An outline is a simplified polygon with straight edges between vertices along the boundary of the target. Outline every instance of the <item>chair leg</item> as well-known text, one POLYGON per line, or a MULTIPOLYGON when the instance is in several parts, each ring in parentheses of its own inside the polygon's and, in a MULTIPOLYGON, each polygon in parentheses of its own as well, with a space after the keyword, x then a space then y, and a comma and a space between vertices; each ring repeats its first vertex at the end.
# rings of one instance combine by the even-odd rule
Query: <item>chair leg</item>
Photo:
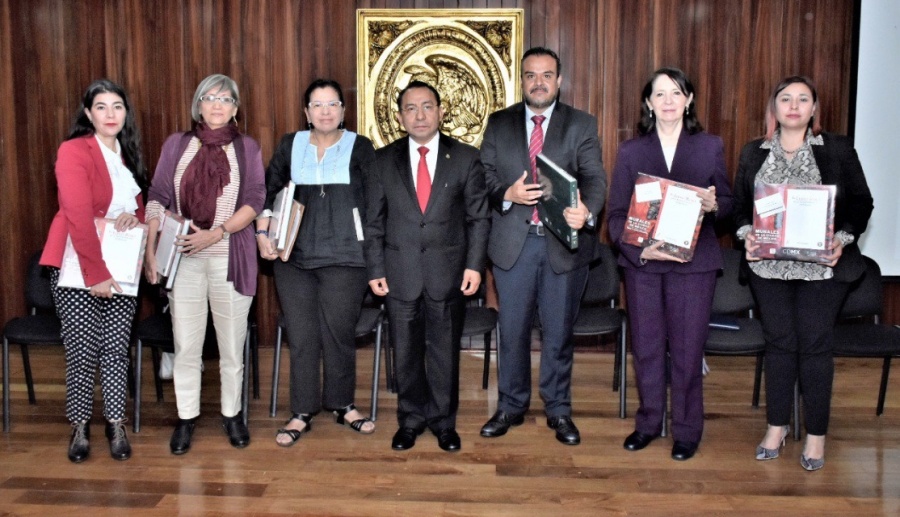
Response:
POLYGON ((159 376, 160 365, 161 361, 159 348, 155 347, 151 347, 152 352, 153 372, 154 379, 157 398, 157 403, 165 401, 164 400, 162 382, 159 376))
POLYGON ((760 352, 757 356, 752 399, 752 408, 759 408, 759 404, 761 385, 761 380, 763 371, 764 357, 764 353, 760 352))
POLYGON ((249 421, 249 403, 251 386, 250 385, 250 371, 251 367, 249 364, 251 356, 250 352, 251 332, 248 324, 248 329, 244 340, 243 363, 242 404, 242 417, 244 425, 247 426, 249 421))
POLYGON ((890 371, 891 361, 891 356, 884 357, 883 365, 882 376, 878 400, 878 404, 876 410, 876 415, 880 417, 883 413, 890 371))
POLYGON ((483 371, 482 387, 485 391, 488 387, 489 381, 489 373, 491 358, 490 359, 491 349, 491 331, 484 334, 484 348, 483 371))
POLYGON ((134 359, 131 354, 132 354, 132 349, 129 345, 128 349, 129 359, 129 364, 127 370, 127 378, 129 397, 134 398, 134 359))
POLYGON ((142 369, 142 342, 137 339, 134 367, 134 395, 133 418, 133 432, 136 433, 140 432, 141 389, 142 369))
POLYGON ((272 385, 270 407, 270 417, 276 417, 280 366, 280 361, 282 342, 282 329, 279 325, 276 329, 276 339, 273 363, 272 385))
POLYGON ((3 365, 3 429, 4 433, 8 433, 10 428, 10 412, 9 371, 9 355, 8 351, 9 345, 8 341, 4 335, 2 355, 3 365))
POLYGON ((619 392, 620 402, 619 415, 620 419, 625 419, 627 410, 626 388, 627 374, 627 323, 623 322, 620 333, 619 348, 619 392))
POLYGON ((36 404, 35 392, 32 373, 30 363, 30 357, 28 351, 27 345, 21 343, 21 350, 28 394, 29 404, 34 405, 36 404))
POLYGON ((382 347, 382 324, 380 320, 376 327, 376 331, 375 348, 373 362, 373 372, 371 394, 371 403, 370 416, 373 422, 377 420, 379 382, 380 378, 381 351, 382 347))

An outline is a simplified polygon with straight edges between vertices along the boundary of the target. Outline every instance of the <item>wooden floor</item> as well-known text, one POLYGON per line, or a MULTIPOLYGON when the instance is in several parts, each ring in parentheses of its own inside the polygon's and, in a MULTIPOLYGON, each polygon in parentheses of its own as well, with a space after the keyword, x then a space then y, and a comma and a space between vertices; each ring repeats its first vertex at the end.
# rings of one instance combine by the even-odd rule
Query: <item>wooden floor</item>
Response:
MULTIPOLYGON (((880 361, 838 359, 826 468, 811 474, 797 464, 803 442, 788 442, 780 459, 764 463, 753 460, 753 451, 765 428, 764 409, 751 409, 752 359, 710 357, 712 371, 706 380, 706 432, 697 457, 684 463, 670 460, 671 440, 662 438, 636 454, 622 449, 622 441, 632 430, 637 398, 629 369, 628 420, 618 419, 618 395, 611 391, 612 354, 587 351, 576 354, 574 376, 574 418, 583 433, 580 447, 561 446, 546 426, 539 402, 528 414, 525 424, 499 439, 480 438, 479 428, 496 408, 495 371, 488 391, 480 389, 482 356, 463 353, 458 428, 463 444, 461 453, 441 452, 431 434, 422 435, 412 451, 393 452, 389 444, 395 429, 396 397, 382 390, 377 432, 370 436, 357 435, 321 414, 313 420, 313 430, 290 450, 275 446, 273 433, 287 416, 287 361, 283 368, 279 417, 268 418, 272 350, 261 349, 262 399, 251 401, 251 446, 242 450, 232 449, 219 426, 215 362, 206 362, 202 416, 189 454, 179 457, 169 454, 168 443, 175 415, 171 382, 166 384, 166 402, 156 403, 147 366, 142 432, 130 435, 134 453, 128 462, 110 459, 97 404, 92 455, 84 464, 72 465, 65 457, 70 428, 64 417, 64 363, 60 349, 31 349, 36 376, 38 404, 28 405, 18 347, 11 352, 12 430, 0 438, 0 515, 61 515, 84 509, 79 515, 228 515, 489 516, 769 514, 777 512, 793 515, 899 515, 900 503, 900 381, 891 382, 885 414, 876 418, 874 409, 880 374, 880 361)), ((372 346, 359 352, 357 404, 369 408, 372 346)))

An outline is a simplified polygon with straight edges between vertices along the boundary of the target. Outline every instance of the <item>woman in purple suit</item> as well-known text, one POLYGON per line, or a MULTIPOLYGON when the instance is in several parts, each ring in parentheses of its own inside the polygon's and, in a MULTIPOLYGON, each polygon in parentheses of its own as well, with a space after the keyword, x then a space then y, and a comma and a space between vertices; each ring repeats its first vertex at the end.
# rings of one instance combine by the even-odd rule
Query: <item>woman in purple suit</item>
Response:
POLYGON ((620 251, 619 264, 624 270, 626 294, 630 314, 632 346, 640 406, 636 415, 635 430, 624 442, 624 448, 633 452, 642 449, 661 434, 666 401, 667 351, 671 361, 673 460, 686 460, 695 455, 703 430, 702 360, 717 272, 722 266, 722 258, 714 228, 715 220, 729 217, 732 204, 731 192, 725 172, 723 144, 720 138, 704 133, 696 114, 693 85, 680 69, 662 68, 653 73, 642 92, 642 116, 638 126, 639 136, 622 144, 619 149, 612 180, 608 210, 609 235, 620 251), (622 242, 623 232, 638 172, 705 188, 699 195, 704 216, 692 260, 686 261, 661 250, 662 240, 644 248, 622 242))

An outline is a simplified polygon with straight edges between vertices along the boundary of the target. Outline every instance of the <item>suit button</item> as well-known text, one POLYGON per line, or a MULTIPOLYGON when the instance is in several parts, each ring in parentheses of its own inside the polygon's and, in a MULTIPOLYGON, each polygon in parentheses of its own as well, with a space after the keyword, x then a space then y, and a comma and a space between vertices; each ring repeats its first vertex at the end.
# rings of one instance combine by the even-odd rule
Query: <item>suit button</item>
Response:
POLYGON ((421 253, 425 253, 426 251, 426 249, 425 248, 421 248, 421 253))
POLYGON ((422 222, 420 224, 420 228, 424 228, 426 225, 426 223, 422 222))

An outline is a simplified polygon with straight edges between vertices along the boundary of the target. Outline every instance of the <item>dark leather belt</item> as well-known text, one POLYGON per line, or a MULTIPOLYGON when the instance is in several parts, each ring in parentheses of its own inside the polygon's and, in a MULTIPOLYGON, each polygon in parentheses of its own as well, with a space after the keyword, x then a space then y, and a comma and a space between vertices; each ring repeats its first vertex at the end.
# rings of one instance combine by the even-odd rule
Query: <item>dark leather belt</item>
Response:
POLYGON ((546 228, 542 225, 537 225, 531 224, 527 233, 539 236, 544 236, 546 233, 546 228))

